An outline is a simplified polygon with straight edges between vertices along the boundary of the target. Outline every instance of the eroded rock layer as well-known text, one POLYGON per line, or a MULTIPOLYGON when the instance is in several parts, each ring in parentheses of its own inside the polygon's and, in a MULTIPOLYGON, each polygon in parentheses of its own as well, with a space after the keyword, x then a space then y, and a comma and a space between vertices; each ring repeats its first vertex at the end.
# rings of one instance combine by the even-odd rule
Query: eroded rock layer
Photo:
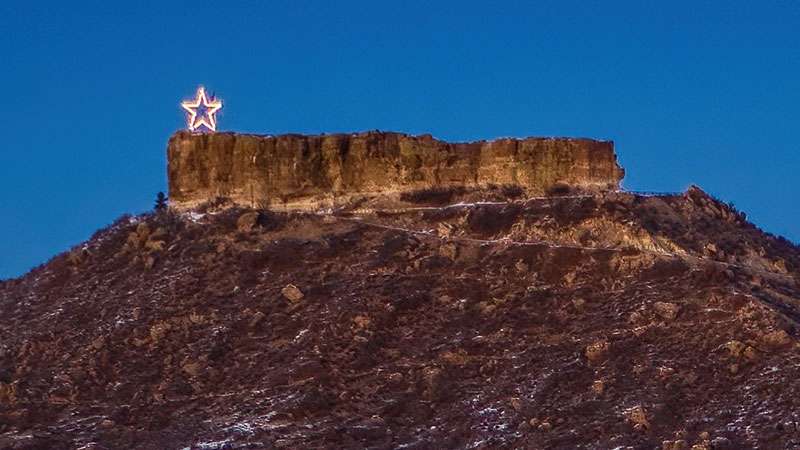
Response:
POLYGON ((427 135, 417 136, 395 133, 374 132, 310 136, 298 135, 264 136, 229 133, 197 134, 178 132, 170 139, 168 147, 168 167, 170 198, 174 207, 185 208, 219 197, 226 197, 241 205, 254 206, 281 204, 298 207, 326 205, 357 195, 380 193, 384 195, 403 190, 443 186, 483 186, 491 184, 513 184, 522 187, 530 194, 545 194, 556 185, 565 184, 587 190, 616 189, 625 173, 616 160, 612 142, 586 139, 550 138, 502 139, 469 143, 446 143, 427 135))

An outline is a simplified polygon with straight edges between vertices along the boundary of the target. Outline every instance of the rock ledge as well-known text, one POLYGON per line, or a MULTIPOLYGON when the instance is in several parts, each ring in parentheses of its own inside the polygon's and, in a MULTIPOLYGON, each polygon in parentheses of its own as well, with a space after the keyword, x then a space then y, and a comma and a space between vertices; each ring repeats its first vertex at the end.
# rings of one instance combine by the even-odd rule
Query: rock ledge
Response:
POLYGON ((222 196, 244 206, 266 206, 277 204, 302 209, 329 205, 360 195, 384 195, 416 189, 456 186, 479 187, 491 184, 513 184, 524 188, 528 195, 544 195, 560 183, 591 191, 617 189, 625 171, 617 163, 612 142, 573 138, 548 138, 502 139, 464 143, 447 143, 428 135, 414 136, 398 133, 373 131, 353 134, 264 136, 232 133, 198 134, 181 131, 170 137, 167 151, 170 199, 173 207, 183 210, 222 196))

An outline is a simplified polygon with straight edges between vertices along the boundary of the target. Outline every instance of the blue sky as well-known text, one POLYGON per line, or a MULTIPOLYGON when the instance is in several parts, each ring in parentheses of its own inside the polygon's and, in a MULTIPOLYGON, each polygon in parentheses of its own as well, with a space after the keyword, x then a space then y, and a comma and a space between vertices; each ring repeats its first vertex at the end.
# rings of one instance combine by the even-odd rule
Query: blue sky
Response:
POLYGON ((13 277, 84 240, 123 213, 148 210, 158 190, 166 190, 165 149, 168 136, 185 125, 179 103, 201 83, 226 102, 218 127, 223 130, 262 133, 326 133, 376 129, 421 133, 458 141, 510 136, 581 136, 614 140, 627 175, 624 185, 633 190, 677 191, 694 183, 745 211, 754 222, 766 230, 800 241, 797 170, 800 166, 800 6, 797 2, 691 1, 651 2, 549 1, 545 2, 427 1, 112 2, 8 1, 0 3, 0 87, 0 278, 13 277))

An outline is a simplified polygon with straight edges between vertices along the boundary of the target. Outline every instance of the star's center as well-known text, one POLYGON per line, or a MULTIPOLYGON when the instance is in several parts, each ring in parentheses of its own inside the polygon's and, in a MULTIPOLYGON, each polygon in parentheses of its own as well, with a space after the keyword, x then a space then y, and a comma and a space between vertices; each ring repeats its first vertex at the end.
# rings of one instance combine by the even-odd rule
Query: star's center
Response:
POLYGON ((213 96, 209 97, 206 94, 204 88, 199 87, 194 101, 186 101, 181 104, 188 114, 187 119, 188 128, 192 131, 198 131, 204 128, 208 131, 216 131, 216 120, 214 116, 218 110, 222 107, 222 103, 213 96))
POLYGON ((197 119, 201 119, 206 117, 209 111, 209 108, 201 102, 195 109, 196 117, 197 119))

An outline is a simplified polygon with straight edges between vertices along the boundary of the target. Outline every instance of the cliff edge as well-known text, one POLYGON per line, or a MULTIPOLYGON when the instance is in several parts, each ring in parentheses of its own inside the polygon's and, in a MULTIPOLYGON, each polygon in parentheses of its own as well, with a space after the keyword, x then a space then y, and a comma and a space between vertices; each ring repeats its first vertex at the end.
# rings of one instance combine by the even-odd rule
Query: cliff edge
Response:
POLYGON ((354 134, 265 136, 231 133, 197 134, 180 130, 169 139, 168 160, 169 195, 174 208, 185 209, 218 197, 225 197, 237 204, 254 207, 280 204, 300 209, 335 205, 337 201, 359 196, 375 194, 388 195, 413 189, 455 186, 478 187, 494 184, 513 184, 525 189, 529 195, 542 195, 562 183, 582 190, 597 191, 618 189, 625 172, 617 162, 612 142, 570 138, 548 138, 502 139, 464 143, 448 143, 426 135, 417 136, 388 132, 367 132, 354 134))

